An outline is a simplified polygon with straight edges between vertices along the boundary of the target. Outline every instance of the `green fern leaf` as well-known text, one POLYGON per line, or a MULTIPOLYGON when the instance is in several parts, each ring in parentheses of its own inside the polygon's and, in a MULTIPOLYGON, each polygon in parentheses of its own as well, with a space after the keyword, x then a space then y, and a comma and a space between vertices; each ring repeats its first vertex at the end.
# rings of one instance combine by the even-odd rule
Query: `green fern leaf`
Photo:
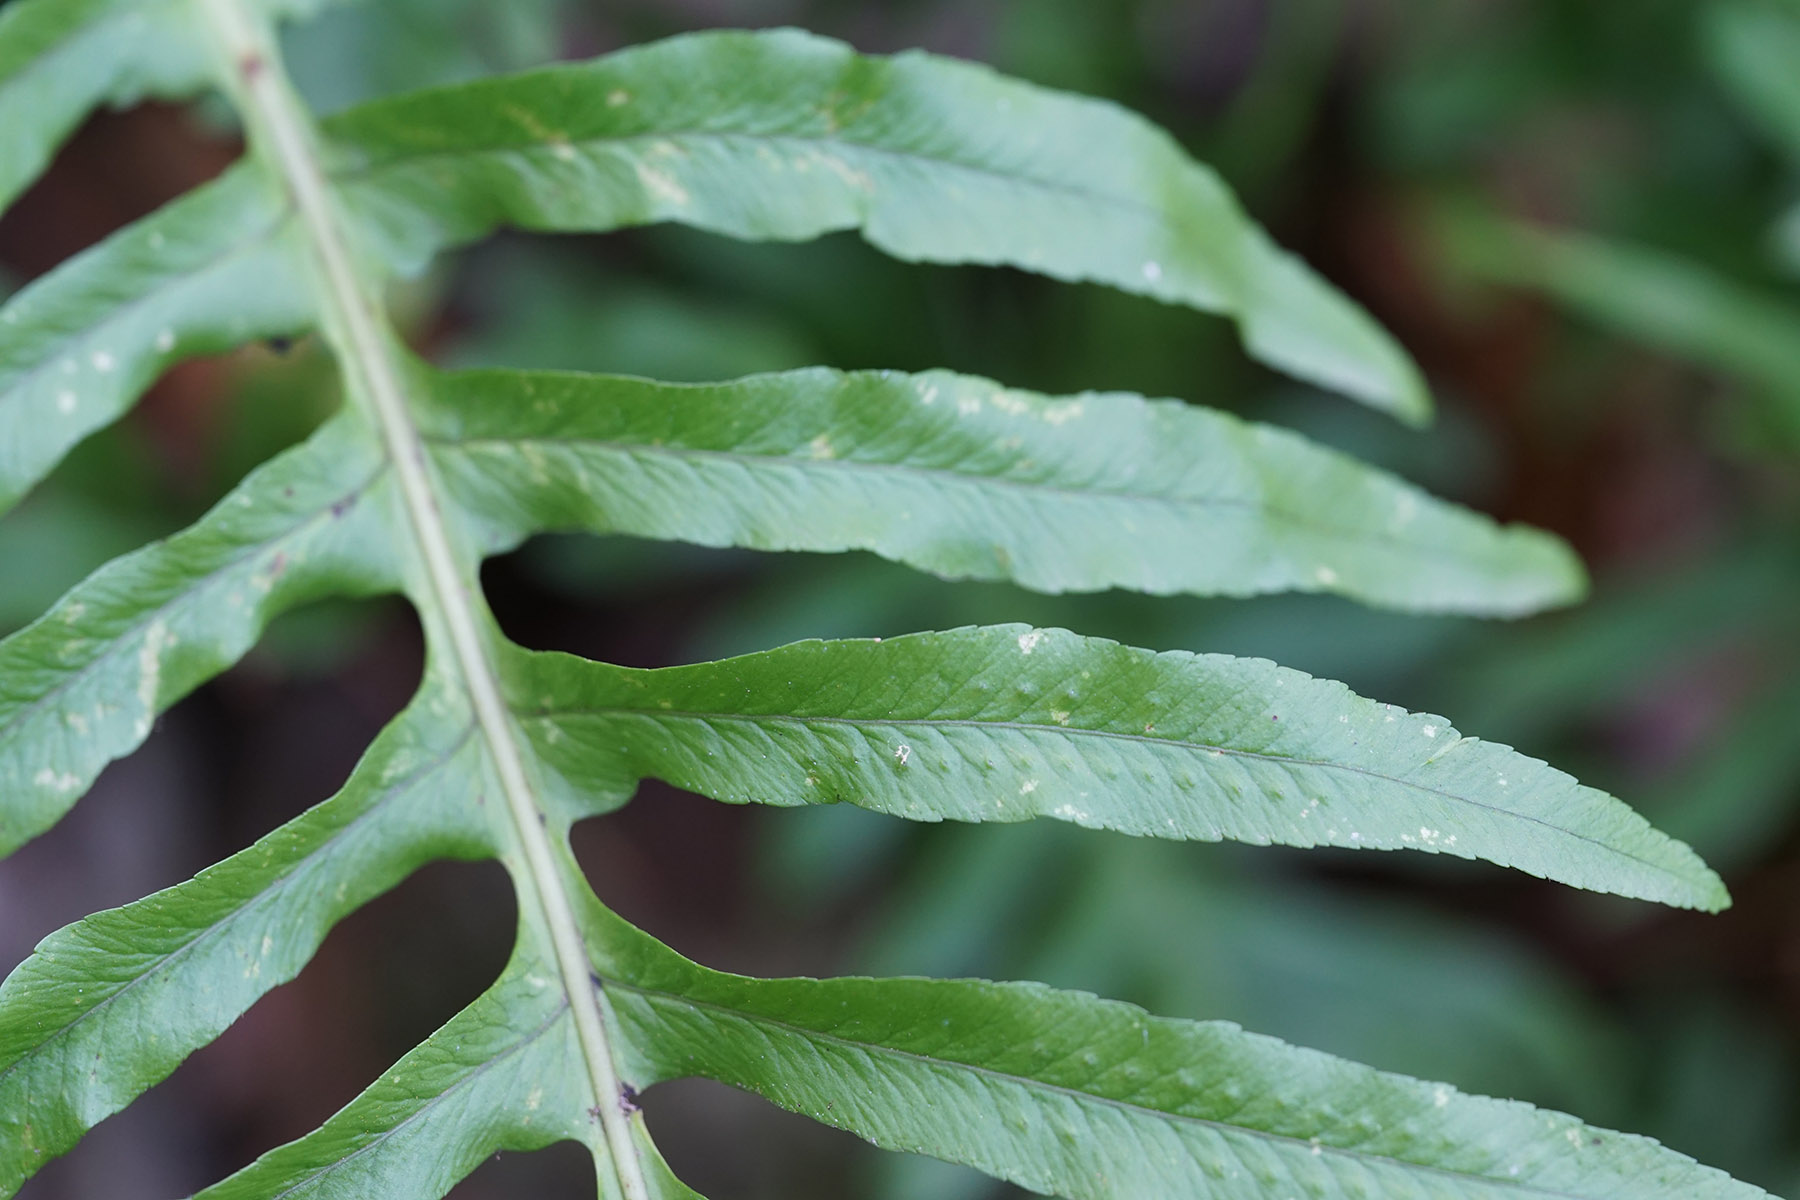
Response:
POLYGON ((1078 1200, 1195 1197, 1246 1200, 1291 1196, 1439 1200, 1632 1196, 1636 1200, 1750 1200, 1767 1195, 1642 1138, 1596 1129, 1570 1117, 1381 1072, 1240 1030, 1235 1024, 1161 1019, 1133 1006, 1037 985, 915 979, 755 980, 698 968, 610 914, 590 914, 593 939, 606 947, 599 965, 631 1050, 628 1074, 642 1085, 698 1072, 884 1146, 962 1163, 1040 1193, 1078 1200))
POLYGON ((0 642, 0 791, 0 853, 9 853, 59 819, 90 786, 102 767, 141 745, 161 711, 242 657, 272 618, 289 608, 328 595, 356 595, 398 589, 399 577, 389 533, 392 506, 384 501, 385 463, 353 416, 327 423, 312 439, 254 472, 205 519, 177 536, 116 560, 76 587, 41 619, 0 642))
POLYGON ((499 859, 517 887, 520 931, 496 985, 321 1127, 203 1193, 214 1198, 441 1196, 489 1153, 573 1139, 593 1152, 601 1195, 619 1200, 694 1200, 652 1145, 631 1089, 691 1072, 722 1079, 896 1149, 918 1149, 1069 1198, 1210 1194, 1237 1200, 1368 1195, 1752 1198, 1763 1194, 1644 1141, 1292 1049, 1226 1026, 1163 1021, 1128 1007, 1030 984, 738 979, 688 964, 605 911, 567 849, 572 821, 622 805, 645 774, 734 802, 853 802, 919 820, 1048 817, 1151 836, 1423 849, 1484 858, 1576 885, 1697 907, 1722 907, 1724 887, 1695 857, 1610 798, 1532 760, 1262 661, 1151 653, 1025 626, 793 647, 725 662, 642 672, 517 649, 499 633, 479 588, 480 559, 552 527, 772 548, 871 549, 923 569, 1057 590, 1332 591, 1395 606, 1513 614, 1570 598, 1580 571, 1560 542, 1463 512, 1289 435, 1177 405, 1109 394, 1054 401, 962 377, 799 373, 689 389, 610 377, 436 373, 410 358, 377 301, 387 276, 500 225, 591 231, 666 219, 740 237, 793 240, 851 227, 904 259, 1008 264, 1230 314, 1259 358, 1415 420, 1427 410, 1415 370, 1377 327, 1267 240, 1210 174, 1136 117, 924 55, 875 60, 797 32, 689 37, 579 65, 386 101, 317 126, 286 83, 269 21, 312 11, 319 0, 21 0, 0 17, 0 113, 22 129, 0 160, 0 199, 16 192, 93 104, 219 85, 246 120, 251 161, 57 270, 0 311, 0 502, 13 503, 81 437, 118 417, 173 360, 307 327, 320 329, 343 371, 346 412, 255 473, 193 528, 105 567, 0 649, 0 850, 12 849, 62 816, 104 765, 141 744, 162 709, 243 655, 275 613, 322 597, 402 590, 417 608, 429 647, 426 681, 337 795, 186 883, 55 932, 0 985, 0 1197, 158 1081, 308 962, 335 923, 433 858, 499 859))
POLYGON ((182 96, 198 91, 212 79, 211 63, 189 5, 175 0, 21 0, 0 11, 0 126, 7 134, 0 142, 0 210, 41 174, 58 146, 91 110, 104 103, 125 103, 146 95, 182 96))
MULTIPOLYGON (((486 1157, 500 1151, 538 1149, 558 1141, 592 1142, 586 1082, 578 1065, 581 1051, 566 1001, 550 983, 555 966, 522 950, 493 987, 316 1132, 268 1154, 231 1177, 199 1193, 195 1200, 249 1200, 443 1194, 486 1157)), ((649 1139, 640 1114, 629 1116, 634 1146, 645 1170, 645 1200, 701 1200, 672 1174, 649 1139)), ((602 1200, 618 1200, 620 1193, 602 1183, 602 1200)))
POLYGON ((1281 590, 1328 591, 1399 609, 1513 615, 1572 600, 1583 589, 1583 569, 1563 544, 1533 529, 1504 528, 1291 434, 1202 409, 1114 394, 1052 399, 949 373, 840 373, 810 370, 713 385, 671 385, 627 378, 496 371, 440 376, 428 431, 445 484, 495 549, 545 530, 573 528, 759 549, 867 550, 949 578, 1005 579, 1049 593, 1123 587, 1150 593, 1247 594, 1281 590))
POLYGON ((0 514, 15 505, 80 439, 118 419, 167 366, 183 358, 228 349, 254 339, 298 331, 310 323, 311 305, 301 259, 275 234, 286 227, 286 211, 277 191, 253 173, 238 168, 72 259, 0 307, 0 514))
POLYGON ((570 784, 573 804, 619 767, 725 801, 791 805, 846 802, 915 820, 1014 821, 1046 816, 1147 837, 1422 851, 1485 859, 1575 886, 1712 910, 1729 903, 1722 884, 1687 847, 1658 832, 1621 803, 1509 748, 1462 736, 1440 717, 1407 713, 1263 660, 1144 651, 1058 631, 1015 626, 913 635, 884 641, 811 642, 715 663, 642 672, 553 654, 523 658, 509 680, 534 741, 570 784))
POLYGON ((1272 365, 1419 423, 1429 415, 1429 397, 1414 367, 1382 331, 1248 221, 1217 177, 1187 157, 1166 134, 1112 105, 1069 97, 1001 78, 983 67, 921 54, 867 59, 840 43, 793 31, 693 34, 582 64, 461 85, 369 105, 326 122, 342 195, 390 261, 415 270, 439 249, 483 235, 502 223, 533 229, 598 231, 667 220, 741 238, 797 240, 852 228, 895 257, 917 261, 1004 264, 1067 280, 1091 281, 1237 318, 1248 351, 1272 365))
MULTIPOLYGON (((208 89, 216 77, 215 64, 194 5, 187 0, 15 0, 0 11, 0 141, 0 211, 4 209, 41 174, 57 148, 92 110, 104 104, 120 106, 148 97, 180 99, 208 89)), ((260 10, 276 17, 304 17, 334 0, 255 0, 260 10)))

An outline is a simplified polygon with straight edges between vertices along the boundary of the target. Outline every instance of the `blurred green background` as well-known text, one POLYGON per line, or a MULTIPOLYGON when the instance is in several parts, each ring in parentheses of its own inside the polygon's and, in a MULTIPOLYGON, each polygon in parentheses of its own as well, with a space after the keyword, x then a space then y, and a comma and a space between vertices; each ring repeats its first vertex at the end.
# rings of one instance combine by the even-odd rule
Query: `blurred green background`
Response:
MULTIPOLYGON (((751 812, 649 787, 625 812, 578 829, 578 850, 602 898, 691 956, 728 970, 1031 977, 1139 1002, 1168 1015, 1220 1019, 1395 1070, 1573 1111, 1594 1122, 1647 1134, 1782 1195, 1800 1196, 1800 365, 1800 0, 860 0, 371 1, 337 8, 287 38, 296 76, 321 110, 405 88, 605 50, 692 27, 800 24, 879 52, 920 45, 1144 111, 1225 175, 1258 219, 1391 327, 1431 375, 1441 419, 1420 434, 1255 367, 1222 322, 1103 291, 992 270, 905 267, 844 236, 799 246, 745 246, 662 228, 603 238, 500 237, 396 294, 416 343, 442 363, 567 367, 701 380, 794 366, 955 368, 1050 392, 1110 387, 1183 398, 1291 426, 1488 512, 1556 530, 1591 564, 1595 592, 1584 606, 1519 623, 1403 618, 1320 597, 1225 601, 1038 596, 999 586, 942 583, 866 557, 753 556, 590 538, 542 538, 487 570, 500 620, 520 642, 648 666, 794 641, 1024 619, 1150 646, 1266 656, 1521 748, 1629 800, 1725 873, 1737 906, 1713 919, 1586 895, 1494 869, 1424 858, 1150 844, 1062 827, 914 827, 847 808, 751 812)), ((69 821, 0 869, 0 970, 57 925, 180 880, 329 794, 418 678, 417 624, 399 603, 314 609, 282 620, 246 663, 173 710, 144 751, 112 769, 69 821)), ((315 965, 25 1191, 27 1199, 187 1193, 317 1123, 486 985, 507 953, 512 899, 498 867, 434 866, 335 932, 315 965)), ((335 403, 329 362, 308 342, 178 368, 122 426, 90 441, 0 529, 0 628, 20 626, 100 561, 190 521, 252 465, 307 432, 335 403)), ((651 1126, 686 1179, 715 1200, 854 1195, 954 1200, 1005 1194, 970 1173, 887 1155, 712 1085, 684 1082, 648 1096, 651 1126)), ((220 169, 236 151, 218 110, 151 107, 95 118, 0 227, 0 286, 12 287, 220 169)), ((591 1195, 585 1156, 565 1148, 484 1165, 456 1197, 591 1195)))

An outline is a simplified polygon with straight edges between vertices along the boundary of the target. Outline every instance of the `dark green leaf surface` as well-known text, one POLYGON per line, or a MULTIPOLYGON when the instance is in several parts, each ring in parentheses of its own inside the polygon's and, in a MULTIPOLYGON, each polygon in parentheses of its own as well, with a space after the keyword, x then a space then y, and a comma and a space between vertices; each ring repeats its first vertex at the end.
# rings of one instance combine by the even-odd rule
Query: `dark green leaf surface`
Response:
POLYGON ((950 373, 842 373, 817 369, 704 385, 672 385, 625 377, 493 371, 437 376, 432 431, 445 484, 495 550, 547 529, 578 529, 762 549, 828 551, 863 549, 948 577, 1006 579, 1049 593, 1123 587, 1151 593, 1248 594, 1284 590, 1331 591, 1396 608, 1512 615, 1573 599, 1583 587, 1580 564, 1562 543, 1533 529, 1506 528, 1282 430, 1177 403, 1109 393, 1053 399, 950 373))
POLYGON ((1758 387, 1770 399, 1775 417, 1789 431, 1800 432, 1800 308, 1775 295, 1761 295, 1702 266, 1661 252, 1574 233, 1563 233, 1466 215, 1446 228, 1463 265, 1494 281, 1542 290, 1594 320, 1707 367, 1735 375, 1758 387))
POLYGON ((0 986, 0 1195, 10 1195, 48 1159, 69 1149, 89 1128, 168 1075, 187 1055, 210 1042, 268 991, 298 974, 337 921, 435 857, 485 857, 494 851, 478 799, 483 779, 470 716, 438 681, 383 733, 341 793, 192 880, 125 907, 97 914, 52 935, 0 986))
POLYGON ((1654 811, 1666 825, 1724 867, 1757 861, 1779 845, 1793 814, 1796 785, 1800 783, 1800 741, 1789 735, 1800 723, 1800 672, 1790 668, 1771 672, 1775 681, 1750 696, 1734 713, 1732 721, 1662 785, 1654 811))
POLYGON ((324 595, 361 594, 398 587, 399 562, 390 539, 383 461, 349 415, 253 474, 193 528, 110 563, 70 592, 41 619, 0 642, 0 795, 0 853, 9 853, 63 816, 105 765, 141 745, 161 711, 242 656, 270 619, 289 608, 324 595))
POLYGON ((1793 163, 1800 164, 1800 72, 1795 65, 1800 59, 1800 5, 1723 0, 1701 11, 1714 70, 1747 112, 1757 119, 1793 163))
POLYGON ((141 220, 60 266, 0 307, 0 513, 9 508, 83 437, 119 418, 166 367, 184 358, 224 350, 257 338, 293 332, 309 324, 311 308, 304 271, 282 232, 287 209, 266 181, 239 169, 141 220))
POLYGON ((1006 625, 873 641, 808 642, 716 663, 645 671, 547 654, 518 658, 510 685, 530 737, 574 786, 616 792, 618 772, 653 777, 727 802, 787 805, 846 802, 915 820, 1014 821, 1046 816, 1142 836, 1375 849, 1407 848, 1486 860, 1580 887, 1711 910, 1729 903, 1722 883, 1687 847, 1658 832, 1619 801, 1506 747, 1462 736, 1444 720, 1361 699, 1344 687, 1260 660, 1139 650, 1064 632, 1006 625))
POLYGON ((1775 254, 1783 269, 1791 276, 1800 276, 1800 203, 1786 210, 1772 232, 1775 254))
POLYGON ((543 230, 597 231, 668 220, 739 238, 797 240, 853 228, 882 250, 906 260, 1010 265, 1067 280, 1087 280, 1237 318, 1247 350, 1272 365, 1416 421, 1427 417, 1430 402, 1415 367, 1381 329, 1248 220, 1223 184, 1160 130, 1109 104, 1048 91, 1000 77, 985 67, 917 53, 861 58, 844 44, 794 31, 694 34, 580 64, 446 88, 364 106, 327 122, 343 196, 391 261, 415 269, 442 247, 480 237, 502 223, 543 230))
POLYGON ((760 1094, 783 1107, 857 1133, 888 1149, 918 1152, 975 1167, 1034 1191, 1079 1200, 1265 1200, 1289 1196, 1334 1200, 1767 1200, 1767 1194, 1643 1138, 1592 1128, 1571 1117, 1389 1074, 1243 1031, 1232 1023, 1165 1020, 1133 1006, 1037 985, 913 979, 754 980, 701 969, 597 909, 589 915, 590 940, 633 1059, 629 1073, 639 1085, 699 1073, 760 1094))

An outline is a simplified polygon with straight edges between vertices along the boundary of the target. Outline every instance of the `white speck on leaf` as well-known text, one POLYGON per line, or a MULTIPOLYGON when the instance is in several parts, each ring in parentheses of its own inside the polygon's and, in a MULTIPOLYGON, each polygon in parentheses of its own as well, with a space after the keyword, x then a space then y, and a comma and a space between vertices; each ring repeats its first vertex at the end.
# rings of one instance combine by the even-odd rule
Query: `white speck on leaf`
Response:
POLYGON ((894 753, 894 757, 897 764, 902 767, 907 766, 912 752, 911 747, 904 744, 896 746, 894 753))
POLYGON ((1417 512, 1417 500, 1409 493, 1402 493, 1396 502, 1391 526, 1396 529, 1403 528, 1413 520, 1417 512))
POLYGON ((542 450, 530 443, 522 443, 519 448, 520 455, 531 469, 533 479, 540 483, 548 483, 550 479, 550 464, 542 450))
POLYGON ((685 207, 691 203, 691 195, 674 177, 645 163, 641 162, 636 165, 636 173, 640 183, 650 195, 672 206, 685 207))
POLYGON ((993 393, 989 399, 990 405, 1000 411, 1012 416, 1024 416, 1030 412, 1031 404, 1021 395, 1002 389, 993 393))
POLYGON ((175 640, 164 621, 157 618, 147 629, 138 654, 139 677, 137 695, 141 709, 138 737, 147 734, 153 722, 160 684, 160 675, 163 653, 175 640))
POLYGON ((1432 725, 1427 725, 1422 727, 1421 731, 1424 737, 1431 739, 1436 737, 1438 730, 1436 726, 1432 725))
POLYGON ((1155 283, 1161 280, 1163 272, 1160 263, 1153 260, 1144 262, 1142 268, 1142 275, 1147 282, 1155 283))
POLYGON ((1019 636, 1017 643, 1022 654, 1030 655, 1045 636, 1042 630, 1033 630, 1019 636))
POLYGON ((51 768, 44 768, 38 772, 34 778, 36 786, 54 789, 57 793, 68 794, 80 788, 80 779, 72 773, 59 773, 51 768))
POLYGON ((873 194, 875 189, 873 181, 866 173, 855 168, 841 158, 831 154, 821 154, 817 156, 821 163, 847 185, 863 192, 873 194))
POLYGON ((78 401, 77 394, 71 390, 64 389, 57 394, 56 403, 58 410, 65 415, 73 413, 76 409, 78 401))
POLYGON ((99 350, 92 353, 90 360, 93 367, 97 372, 106 373, 114 369, 116 361, 110 352, 103 350, 99 350))

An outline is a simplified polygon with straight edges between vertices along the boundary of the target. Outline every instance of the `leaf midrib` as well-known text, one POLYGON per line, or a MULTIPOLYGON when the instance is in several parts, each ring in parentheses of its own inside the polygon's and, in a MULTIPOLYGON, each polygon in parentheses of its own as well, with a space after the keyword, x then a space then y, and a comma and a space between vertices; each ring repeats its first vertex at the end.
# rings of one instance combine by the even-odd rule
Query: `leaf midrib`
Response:
POLYGON ((626 1200, 649 1200, 650 1193, 631 1128, 616 1100, 621 1094, 598 996, 588 977, 586 949, 563 871, 518 742, 519 733, 502 698, 491 646, 492 620, 480 596, 478 563, 470 563, 444 521, 441 482, 433 478, 420 435, 399 338, 382 303, 379 280, 355 252, 353 231, 345 222, 340 195, 320 162, 318 125, 290 82, 271 28, 246 9, 244 0, 200 0, 215 44, 221 77, 249 128, 252 153, 289 194, 308 243, 315 305, 340 367, 349 401, 369 419, 395 475, 404 526, 412 534, 415 572, 409 587, 432 641, 448 640, 447 655, 475 714, 505 803, 522 881, 521 909, 534 900, 573 1020, 607 1155, 595 1144, 596 1170, 610 1170, 626 1200))

